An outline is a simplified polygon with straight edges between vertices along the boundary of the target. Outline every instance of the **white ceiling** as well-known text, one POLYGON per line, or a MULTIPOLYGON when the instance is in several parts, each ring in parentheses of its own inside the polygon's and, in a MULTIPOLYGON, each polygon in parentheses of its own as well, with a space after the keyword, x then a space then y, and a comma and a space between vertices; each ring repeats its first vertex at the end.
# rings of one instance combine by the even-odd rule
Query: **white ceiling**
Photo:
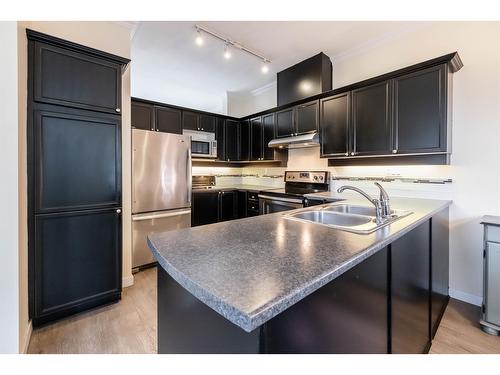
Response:
POLYGON ((379 42, 424 26, 424 22, 344 22, 336 21, 314 22, 263 21, 175 22, 142 22, 134 23, 131 54, 132 60, 131 82, 133 96, 215 112, 223 112, 226 92, 249 91, 261 87, 274 81, 276 73, 298 62, 322 51, 331 57, 335 73, 335 60, 363 49, 372 48, 379 42), (221 41, 204 35, 204 44, 201 48, 194 43, 196 35, 194 24, 204 26, 242 44, 272 60, 269 72, 265 75, 260 70, 261 62, 255 57, 232 48, 232 58, 227 60, 222 57, 224 45, 221 41))

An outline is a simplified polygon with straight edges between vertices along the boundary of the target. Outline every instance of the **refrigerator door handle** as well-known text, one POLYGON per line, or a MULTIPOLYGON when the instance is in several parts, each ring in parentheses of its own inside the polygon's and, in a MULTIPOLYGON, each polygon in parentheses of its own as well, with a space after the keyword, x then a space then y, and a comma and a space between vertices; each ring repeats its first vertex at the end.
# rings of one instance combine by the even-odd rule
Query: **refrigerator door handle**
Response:
POLYGON ((132 216, 132 220, 135 221, 139 221, 155 219, 178 216, 182 215, 191 214, 191 211, 192 210, 188 209, 186 210, 169 212, 161 214, 142 215, 138 216, 132 216))
POLYGON ((187 172, 187 184, 188 192, 187 201, 189 205, 191 205, 192 179, 192 175, 191 156, 191 150, 190 145, 187 150, 187 160, 186 164, 187 172))

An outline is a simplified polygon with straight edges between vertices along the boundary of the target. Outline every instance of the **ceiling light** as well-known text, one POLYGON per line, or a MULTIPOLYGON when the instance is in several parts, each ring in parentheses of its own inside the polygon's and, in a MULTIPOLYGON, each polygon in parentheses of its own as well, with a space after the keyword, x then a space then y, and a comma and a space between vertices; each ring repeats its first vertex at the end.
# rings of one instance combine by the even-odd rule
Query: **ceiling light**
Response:
POLYGON ((262 73, 266 74, 267 72, 268 74, 269 69, 268 62, 265 60, 264 59, 261 69, 262 73))
POLYGON ((231 57, 231 52, 230 52, 228 44, 226 42, 224 49, 224 53, 223 55, 225 59, 230 59, 231 57))
POLYGON ((201 33, 199 29, 197 31, 197 35, 195 41, 195 42, 198 46, 202 46, 204 42, 203 37, 202 38, 201 33))

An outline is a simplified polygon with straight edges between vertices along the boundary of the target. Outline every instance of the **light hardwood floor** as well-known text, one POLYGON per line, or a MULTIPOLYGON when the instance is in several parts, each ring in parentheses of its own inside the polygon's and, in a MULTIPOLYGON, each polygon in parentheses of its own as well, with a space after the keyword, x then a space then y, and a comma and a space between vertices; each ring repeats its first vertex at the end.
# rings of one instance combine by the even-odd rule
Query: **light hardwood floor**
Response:
MULTIPOLYGON (((35 330, 32 335, 28 352, 33 353, 156 353, 156 269, 150 269, 136 274, 134 286, 124 289, 122 299, 119 303, 78 315, 35 330)), ((451 300, 446 311, 431 348, 430 352, 434 354, 449 353, 500 353, 500 337, 492 336, 481 331, 478 324, 479 314, 479 307, 455 300, 451 300)))

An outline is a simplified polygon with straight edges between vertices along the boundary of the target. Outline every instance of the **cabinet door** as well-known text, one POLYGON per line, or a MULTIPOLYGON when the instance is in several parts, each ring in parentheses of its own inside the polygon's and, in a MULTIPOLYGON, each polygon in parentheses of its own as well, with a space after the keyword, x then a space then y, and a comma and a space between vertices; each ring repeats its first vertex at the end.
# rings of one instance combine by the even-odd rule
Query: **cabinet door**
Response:
POLYGON ((225 119, 221 118, 217 118, 216 132, 217 150, 217 159, 220 160, 226 160, 225 151, 225 119))
POLYGON ((485 304, 486 308, 485 315, 486 321, 500 326, 500 297, 499 293, 500 285, 500 277, 499 273, 500 265, 500 243, 487 242, 486 267, 486 291, 485 295, 486 299, 485 304))
POLYGON ((183 129, 192 130, 199 130, 199 115, 196 113, 185 111, 183 111, 182 120, 182 127, 183 129))
POLYGON ((276 133, 277 137, 288 137, 294 135, 295 131, 294 118, 294 108, 288 108, 290 109, 283 110, 276 113, 276 133))
POLYGON ((319 125, 320 131, 320 145, 321 157, 348 156, 349 152, 350 104, 351 96, 350 92, 340 94, 320 100, 320 121, 319 125))
POLYGON ((392 145, 390 115, 389 107, 390 83, 388 81, 362 88, 352 91, 352 100, 353 126, 354 134, 352 155, 380 155, 387 154, 392 152, 392 145))
POLYGON ((250 153, 250 160, 261 160, 263 157, 263 131, 262 118, 258 117, 250 120, 250 131, 251 135, 250 140, 251 138, 250 153))
POLYGON ((440 65, 394 79, 394 143, 394 152, 401 153, 445 152, 447 148, 446 142, 447 124, 446 114, 447 102, 447 65, 440 65))
POLYGON ((238 127, 239 131, 238 133, 239 155, 238 160, 243 161, 248 161, 250 158, 250 125, 249 121, 243 121, 239 123, 238 127))
POLYGON ((34 318, 41 319, 48 316, 65 315, 82 310, 85 305, 94 304, 111 295, 118 295, 121 291, 121 223, 120 216, 115 208, 100 210, 38 215, 35 218, 35 240, 33 258, 33 269, 29 270, 34 280, 34 318))
POLYGON ((85 209, 120 205, 121 199, 121 141, 120 118, 116 116, 68 109, 63 107, 54 108, 34 111, 34 149, 33 166, 35 205, 35 212, 44 212, 79 209, 85 209))
POLYGON ((391 281, 392 331, 392 353, 401 354, 412 354, 423 353, 427 348, 430 341, 430 317, 429 294, 430 263, 429 254, 430 245, 429 241, 430 235, 430 225, 427 221, 394 242, 391 246, 391 257, 392 277, 391 281))
POLYGON ((191 224, 193 227, 196 226, 214 223, 218 222, 219 198, 219 192, 215 191, 211 191, 207 192, 204 191, 200 192, 192 192, 192 203, 191 224))
POLYGON ((239 191, 237 192, 238 212, 238 218, 243 218, 247 217, 247 191, 239 191))
POLYGON ((202 131, 215 133, 216 123, 216 117, 208 115, 200 115, 199 126, 199 130, 202 131))
POLYGON ((225 157, 227 161, 234 161, 238 160, 238 122, 231 120, 226 120, 225 125, 225 157))
POLYGON ((149 104, 138 102, 131 102, 131 127, 144 130, 155 130, 154 119, 154 106, 149 104))
POLYGON ((34 101, 61 105, 104 112, 115 113, 121 113, 121 65, 105 60, 96 58, 74 51, 39 42, 34 42, 34 67, 33 71, 34 85, 34 101))
POLYGON ((296 134, 302 134, 316 132, 318 129, 319 106, 319 102, 320 101, 316 100, 311 102, 300 105, 295 107, 296 113, 296 134))
POLYGON ((177 109, 165 107, 155 106, 156 131, 178 134, 182 134, 182 111, 177 109))
POLYGON ((219 220, 220 222, 224 221, 233 220, 238 218, 237 191, 221 191, 219 197, 220 202, 219 215, 219 220))
POLYGON ((271 140, 275 138, 275 117, 274 113, 262 116, 263 132, 263 158, 266 160, 274 160, 274 149, 267 146, 271 140))

